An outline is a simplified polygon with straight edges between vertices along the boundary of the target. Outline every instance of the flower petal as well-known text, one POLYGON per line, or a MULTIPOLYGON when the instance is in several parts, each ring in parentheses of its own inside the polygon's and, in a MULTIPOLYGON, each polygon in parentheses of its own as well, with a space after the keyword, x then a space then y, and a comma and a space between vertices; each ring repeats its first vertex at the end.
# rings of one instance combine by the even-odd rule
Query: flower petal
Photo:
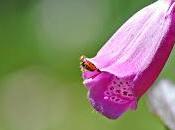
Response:
POLYGON ((133 85, 130 81, 129 79, 119 79, 116 77, 108 73, 101 73, 98 75, 89 82, 86 82, 85 85, 87 86, 91 86, 89 89, 89 95, 88 93, 89 100, 94 108, 105 116, 109 118, 114 119, 118 117, 129 108, 134 109, 135 109, 137 105, 136 102, 136 98, 134 94, 132 89, 133 85))

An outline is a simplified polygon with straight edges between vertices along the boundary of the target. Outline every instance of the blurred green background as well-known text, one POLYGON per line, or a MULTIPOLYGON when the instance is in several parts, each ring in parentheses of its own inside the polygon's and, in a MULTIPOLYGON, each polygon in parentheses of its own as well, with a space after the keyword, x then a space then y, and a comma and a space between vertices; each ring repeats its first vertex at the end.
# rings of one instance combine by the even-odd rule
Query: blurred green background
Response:
MULTIPOLYGON (((81 74, 79 68, 79 58, 82 53, 92 58, 105 42, 116 30, 119 26, 137 11, 152 2, 151 0, 0 0, 0 88, 0 130, 164 130, 164 128, 157 118, 150 113, 145 97, 140 100, 138 109, 134 112, 128 112, 118 120, 110 120, 93 111, 86 98, 87 91, 82 84, 81 74)), ((160 77, 169 78, 173 79, 173 66, 175 65, 172 58, 169 61, 160 77)), ((174 51, 171 56, 175 57, 174 51)))

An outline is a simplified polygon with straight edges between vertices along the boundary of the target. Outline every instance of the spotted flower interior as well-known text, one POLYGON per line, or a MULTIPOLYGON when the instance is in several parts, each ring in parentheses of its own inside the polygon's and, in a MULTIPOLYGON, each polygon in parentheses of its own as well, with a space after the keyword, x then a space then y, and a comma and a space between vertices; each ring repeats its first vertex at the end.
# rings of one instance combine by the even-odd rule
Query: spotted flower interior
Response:
POLYGON ((104 93, 104 99, 107 100, 108 100, 114 103, 123 104, 127 103, 135 99, 133 91, 134 84, 130 81, 120 79, 116 77, 114 77, 111 82, 112 83, 107 86, 107 90, 104 93))

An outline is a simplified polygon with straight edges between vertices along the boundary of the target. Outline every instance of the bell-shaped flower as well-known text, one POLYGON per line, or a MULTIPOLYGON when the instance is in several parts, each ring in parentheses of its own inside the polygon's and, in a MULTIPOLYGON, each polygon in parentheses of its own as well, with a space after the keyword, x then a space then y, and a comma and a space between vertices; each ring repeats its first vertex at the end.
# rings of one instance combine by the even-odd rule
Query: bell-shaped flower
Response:
POLYGON ((167 60, 172 49, 174 44, 175 38, 175 0, 158 0, 158 1, 144 8, 131 17, 127 22, 122 25, 116 33, 108 40, 106 44, 102 47, 94 58, 89 58, 81 57, 81 64, 82 72, 84 83, 88 90, 88 98, 93 107, 99 112, 105 116, 111 119, 116 119, 129 109, 135 110, 139 99, 151 86, 158 76, 167 60))

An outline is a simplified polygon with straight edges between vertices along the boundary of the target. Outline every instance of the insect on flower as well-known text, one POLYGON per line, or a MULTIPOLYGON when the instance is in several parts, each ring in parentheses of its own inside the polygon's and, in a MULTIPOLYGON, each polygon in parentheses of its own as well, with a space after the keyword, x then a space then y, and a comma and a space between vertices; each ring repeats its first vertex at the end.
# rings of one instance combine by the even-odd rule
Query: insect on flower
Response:
POLYGON ((80 58, 80 66, 82 69, 83 72, 85 70, 92 71, 98 70, 94 64, 88 60, 86 58, 83 54, 80 58))

